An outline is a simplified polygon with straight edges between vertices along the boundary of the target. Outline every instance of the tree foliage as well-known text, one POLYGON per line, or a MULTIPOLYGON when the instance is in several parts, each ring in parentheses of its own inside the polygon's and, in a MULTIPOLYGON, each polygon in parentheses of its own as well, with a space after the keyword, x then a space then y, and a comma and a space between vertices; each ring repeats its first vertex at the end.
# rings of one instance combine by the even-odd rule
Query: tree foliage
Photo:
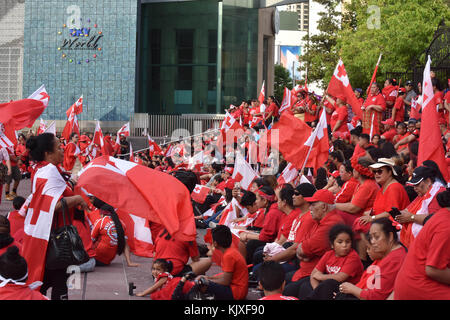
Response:
POLYGON ((291 90, 293 87, 292 79, 291 79, 289 71, 281 65, 277 64, 275 66, 274 75, 275 73, 274 80, 274 95, 277 100, 281 103, 284 93, 284 88, 286 87, 291 90))

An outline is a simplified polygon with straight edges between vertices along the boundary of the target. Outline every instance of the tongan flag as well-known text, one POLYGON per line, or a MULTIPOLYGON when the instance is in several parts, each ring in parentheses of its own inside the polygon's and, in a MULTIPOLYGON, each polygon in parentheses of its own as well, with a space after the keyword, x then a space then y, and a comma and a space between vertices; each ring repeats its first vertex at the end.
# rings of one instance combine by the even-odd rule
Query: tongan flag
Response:
POLYGON ((38 129, 37 131, 37 135, 39 135, 45 132, 47 127, 46 123, 41 117, 40 122, 40 124, 38 129))
POLYGON ((20 130, 26 127, 31 128, 36 120, 43 112, 48 105, 49 100, 49 96, 46 91, 44 85, 43 85, 26 99, 18 100, 0 104, 0 123, 6 126, 9 125, 14 130, 20 130))
POLYGON ((362 118, 361 104, 356 97, 354 92, 350 84, 348 76, 343 63, 340 58, 336 67, 333 75, 329 83, 327 91, 332 96, 336 97, 340 95, 344 95, 347 99, 347 103, 351 106, 354 113, 361 118, 362 118))
POLYGON ((205 202, 207 196, 211 190, 209 187, 197 184, 193 190, 191 194, 191 198, 196 202, 202 204, 205 202))
POLYGON ((56 132, 55 121, 53 121, 45 130, 44 132, 53 133, 56 137, 56 132))
POLYGON ((77 115, 81 113, 82 113, 83 109, 83 95, 81 95, 81 96, 72 106, 67 109, 66 114, 69 119, 71 113, 73 112, 77 115))
POLYGON ((154 247, 152 239, 152 234, 149 223, 149 220, 139 216, 132 214, 128 214, 117 211, 118 214, 125 225, 127 240, 129 246, 132 253, 138 256, 151 258, 153 255, 153 251, 154 247))
POLYGON ((28 284, 38 281, 42 281, 44 272, 45 264, 46 252, 54 214, 55 207, 67 186, 65 180, 63 179, 56 166, 52 164, 49 164, 36 170, 32 183, 32 193, 30 197, 30 201, 26 209, 26 215, 24 225, 24 234, 22 254, 28 264, 28 284))
POLYGON ((140 165, 127 161, 107 156, 101 156, 91 162, 79 172, 79 178, 74 192, 79 194, 83 192, 92 194, 103 201, 118 209, 118 212, 126 212, 151 221, 163 225, 173 237, 183 241, 194 241, 196 237, 196 230, 190 194, 185 185, 176 178, 168 174, 140 165))
POLYGON ((280 108, 279 112, 280 114, 284 111, 289 109, 291 106, 291 102, 292 98, 291 97, 292 95, 291 90, 285 87, 284 92, 283 100, 281 105, 280 108))
POLYGON ((317 170, 320 167, 327 161, 329 153, 329 145, 327 124, 325 110, 323 110, 320 117, 319 121, 315 129, 312 133, 309 139, 305 142, 305 146, 311 147, 311 150, 304 166, 302 167, 312 167, 317 170))
POLYGON ((240 183, 242 189, 249 190, 251 183, 260 176, 254 171, 250 165, 239 152, 236 152, 235 164, 232 177, 235 181, 240 183))
POLYGON ((299 171, 290 163, 289 162, 281 174, 278 178, 277 183, 278 181, 278 185, 282 185, 288 183, 295 180, 298 177, 299 171))
POLYGON ((130 136, 130 124, 129 122, 125 124, 118 130, 116 139, 116 143, 119 144, 120 144, 120 135, 123 135, 127 137, 130 136))
POLYGON ((424 70, 423 79, 423 95, 422 93, 423 101, 422 106, 421 131, 419 143, 418 156, 417 164, 420 166, 425 160, 433 160, 438 166, 447 183, 450 179, 448 169, 445 159, 445 154, 442 142, 440 129, 438 125, 438 116, 433 88, 430 73, 431 60, 429 55, 428 60, 424 70))
POLYGON ((263 81, 260 93, 258 99, 258 101, 262 104, 264 103, 265 97, 265 81, 263 81))

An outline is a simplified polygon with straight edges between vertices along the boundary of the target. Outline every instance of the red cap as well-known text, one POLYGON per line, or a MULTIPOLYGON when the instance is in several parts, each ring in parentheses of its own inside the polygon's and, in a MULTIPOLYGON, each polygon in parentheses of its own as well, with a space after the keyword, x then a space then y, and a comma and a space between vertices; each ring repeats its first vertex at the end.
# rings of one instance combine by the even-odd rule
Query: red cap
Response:
POLYGON ((224 171, 232 175, 234 170, 233 167, 225 167, 224 171))
POLYGON ((337 170, 334 171, 330 174, 335 178, 339 177, 339 171, 337 170))
POLYGON ((391 118, 388 119, 384 121, 382 121, 382 125, 383 124, 394 126, 395 124, 394 120, 391 118))
POLYGON ((334 204, 335 202, 335 197, 331 191, 325 189, 321 189, 317 191, 316 191, 312 197, 303 198, 308 202, 319 202, 317 201, 324 202, 330 204, 334 204))

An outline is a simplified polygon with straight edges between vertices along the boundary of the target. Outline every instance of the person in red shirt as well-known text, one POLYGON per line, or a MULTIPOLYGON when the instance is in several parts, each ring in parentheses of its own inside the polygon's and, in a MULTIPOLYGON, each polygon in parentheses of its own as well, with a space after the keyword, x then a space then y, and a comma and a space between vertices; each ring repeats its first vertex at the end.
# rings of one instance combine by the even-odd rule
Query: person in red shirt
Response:
POLYGON ((263 227, 259 233, 251 232, 248 231, 240 233, 240 237, 239 250, 244 257, 245 257, 248 264, 252 263, 253 255, 258 248, 263 246, 267 243, 275 240, 281 226, 285 213, 284 213, 278 209, 274 190, 269 186, 263 186, 255 192, 256 196, 256 205, 260 208, 265 208, 266 212, 265 213, 264 223, 263 227))
POLYGON ((399 143, 408 136, 410 135, 410 133, 407 129, 407 125, 403 122, 401 122, 397 124, 397 134, 392 140, 392 141, 397 152, 401 152, 404 148, 407 148, 408 144, 406 143, 399 143))
POLYGON ((336 98, 336 108, 331 117, 330 123, 331 129, 331 133, 338 132, 344 133, 349 135, 349 130, 347 125, 348 119, 348 114, 346 102, 346 97, 342 95, 337 97, 336 98))
POLYGON ((350 202, 357 187, 358 187, 359 183, 353 176, 353 168, 348 160, 345 160, 343 164, 339 168, 339 175, 341 179, 344 183, 338 193, 335 194, 336 199, 335 203, 345 203, 350 202))
POLYGON ((342 283, 339 287, 339 291, 334 299, 339 300, 386 300, 391 294, 394 289, 395 280, 402 266, 406 253, 406 248, 398 241, 398 230, 389 218, 384 218, 373 221, 369 233, 369 239, 370 243, 369 250, 369 255, 373 262, 363 273, 358 283, 354 284, 347 282, 342 283))
POLYGON ((248 293, 248 271, 246 262, 244 258, 237 249, 232 246, 232 234, 228 226, 222 225, 218 225, 211 231, 213 244, 212 242, 213 250, 218 250, 222 252, 221 267, 223 272, 213 276, 200 276, 195 280, 200 281, 206 285, 206 293, 213 294, 216 300, 244 300, 248 293))
POLYGON ((443 208, 438 211, 427 221, 415 240, 409 248, 407 255, 401 269, 396 278, 394 288, 394 300, 450 300, 450 223, 450 193, 448 190, 438 194, 437 199, 439 206, 443 208))
POLYGON ((305 103, 305 110, 304 121, 311 127, 313 123, 317 121, 317 110, 318 108, 314 101, 311 97, 311 93, 306 96, 305 103))
POLYGON ((394 105, 392 109, 392 114, 391 119, 392 119, 396 122, 403 122, 404 120, 405 106, 404 100, 406 92, 405 88, 400 88, 398 92, 398 95, 395 101, 394 105))
POLYGON ((370 89, 369 95, 364 103, 361 108, 363 112, 363 117, 362 121, 363 133, 370 134, 380 134, 381 122, 383 117, 383 113, 386 109, 386 103, 385 99, 381 93, 377 83, 373 83, 370 89))
POLYGON ((338 288, 339 284, 345 281, 356 284, 359 280, 363 271, 363 266, 356 251, 353 248, 353 233, 350 227, 344 224, 338 224, 330 229, 329 235, 329 239, 332 250, 325 253, 316 265, 310 276, 302 279, 303 284, 300 287, 298 295, 300 300, 331 300, 338 288))
POLYGON ((70 141, 66 146, 65 150, 64 151, 64 159, 63 166, 66 171, 70 172, 73 170, 77 157, 80 152, 80 150, 77 145, 78 143, 79 138, 78 134, 74 133, 72 133, 70 137, 70 141))
POLYGON ((15 240, 11 235, 10 228, 10 223, 8 219, 4 216, 0 216, 0 255, 6 252, 7 249, 12 246, 17 246, 21 252, 22 249, 22 245, 15 240))
POLYGON ((317 263, 320 259, 330 248, 330 244, 328 238, 329 231, 334 225, 343 223, 343 220, 334 208, 335 198, 333 194, 328 190, 321 189, 315 192, 313 196, 309 198, 304 199, 310 203, 311 213, 311 218, 317 222, 309 231, 309 236, 306 236, 297 247, 296 252, 297 257, 300 261, 300 267, 293 275, 290 283, 286 287, 283 293, 284 295, 295 296, 298 291, 301 284, 301 279, 309 276, 317 263))
POLYGON ((393 138, 397 135, 397 131, 395 127, 395 121, 391 118, 384 120, 382 123, 384 127, 384 131, 381 135, 381 139, 383 139, 387 141, 392 142, 393 138))
MULTIPOLYGON (((392 109, 395 103, 398 91, 398 87, 396 84, 396 80, 394 79, 386 79, 384 84, 384 88, 382 89, 382 93, 386 101, 386 107, 390 109, 392 109)), ((387 117, 390 118, 390 117, 391 116, 387 117)))
POLYGON ((266 127, 270 127, 268 126, 276 119, 278 119, 279 115, 279 106, 274 96, 269 96, 268 101, 268 106, 265 111, 263 120, 265 123, 266 127))
POLYGON ((12 246, 4 253, 0 257, 0 300, 50 300, 37 290, 32 290, 35 288, 25 285, 28 277, 28 266, 26 260, 19 254, 19 250, 16 246, 12 246))
POLYGON ((10 233, 13 238, 19 243, 22 243, 24 232, 24 225, 25 217, 20 214, 19 215, 19 211, 22 206, 25 203, 26 199, 20 196, 16 196, 13 201, 13 206, 14 210, 10 212, 9 212, 7 217, 10 223, 10 233))
POLYGON ((264 261, 258 271, 258 283, 261 290, 263 290, 264 296, 258 300, 298 300, 298 298, 290 296, 286 296, 282 294, 285 286, 285 271, 282 266, 278 262, 272 261, 264 261))
POLYGON ((369 166, 374 163, 365 157, 361 157, 357 160, 354 156, 351 161, 353 169, 353 176, 359 183, 350 201, 345 203, 336 203, 336 208, 344 220, 347 225, 352 226, 355 220, 359 217, 366 211, 371 209, 377 193, 379 189, 379 187, 375 181, 373 173, 370 169, 369 166))

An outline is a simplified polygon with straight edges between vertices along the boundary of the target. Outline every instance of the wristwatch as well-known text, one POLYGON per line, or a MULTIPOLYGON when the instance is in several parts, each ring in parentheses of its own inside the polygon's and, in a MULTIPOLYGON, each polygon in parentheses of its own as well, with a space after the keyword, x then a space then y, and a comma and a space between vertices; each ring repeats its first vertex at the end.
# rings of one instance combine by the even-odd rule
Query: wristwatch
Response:
POLYGON ((372 221, 375 220, 375 215, 372 215, 371 218, 372 221))
POLYGON ((410 217, 413 222, 415 219, 415 215, 411 215, 411 217, 410 217))

